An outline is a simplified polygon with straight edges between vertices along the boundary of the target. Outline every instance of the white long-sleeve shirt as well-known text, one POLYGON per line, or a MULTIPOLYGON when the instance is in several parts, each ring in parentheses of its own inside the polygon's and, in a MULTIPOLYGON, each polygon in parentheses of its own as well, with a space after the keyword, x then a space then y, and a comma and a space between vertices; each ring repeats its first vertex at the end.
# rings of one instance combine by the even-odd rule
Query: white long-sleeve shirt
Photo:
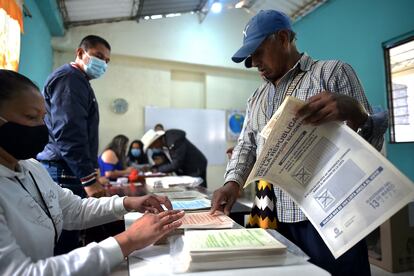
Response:
POLYGON ((98 199, 94 198, 87 198, 83 199, 73 194, 70 190, 62 188, 53 182, 47 171, 35 159, 19 161, 17 171, 13 171, 0 164, 0 275, 102 275, 109 274, 111 269, 123 261, 123 255, 120 246, 113 237, 109 238, 99 243, 92 243, 86 246, 72 251, 67 254, 53 257, 55 231, 51 220, 42 209, 44 207, 29 172, 31 172, 40 190, 53 219, 59 235, 63 229, 68 230, 83 229, 120 219, 127 213, 123 205, 123 198, 116 196, 98 199), (27 189, 27 192, 16 179, 16 176, 27 189))

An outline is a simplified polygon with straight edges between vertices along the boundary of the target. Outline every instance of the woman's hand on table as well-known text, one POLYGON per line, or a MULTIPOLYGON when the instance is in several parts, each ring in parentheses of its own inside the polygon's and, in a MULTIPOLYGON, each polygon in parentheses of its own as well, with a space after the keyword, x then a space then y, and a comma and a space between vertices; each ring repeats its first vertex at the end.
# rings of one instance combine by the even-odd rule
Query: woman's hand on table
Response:
POLYGON ((127 256, 135 250, 141 249, 155 242, 177 228, 182 224, 180 220, 184 215, 184 211, 171 210, 155 214, 147 213, 136 221, 125 231, 115 236, 116 239, 120 246, 124 256, 127 256))
POLYGON ((170 200, 165 196, 160 196, 149 194, 151 195, 147 195, 138 197, 124 197, 124 206, 127 211, 137 211, 142 213, 146 212, 155 213, 159 213, 164 211, 164 208, 160 205, 164 205, 168 210, 172 210, 172 205, 170 200))

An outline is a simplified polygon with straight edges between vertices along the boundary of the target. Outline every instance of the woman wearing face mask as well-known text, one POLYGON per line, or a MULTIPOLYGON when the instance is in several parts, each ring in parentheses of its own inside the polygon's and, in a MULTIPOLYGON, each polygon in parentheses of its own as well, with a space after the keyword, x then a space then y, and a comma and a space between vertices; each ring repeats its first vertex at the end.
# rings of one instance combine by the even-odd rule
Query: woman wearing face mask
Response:
POLYGON ((185 214, 174 211, 162 212, 161 203, 171 209, 171 204, 167 198, 154 196, 134 197, 88 198, 82 199, 68 190, 56 185, 42 165, 32 158, 44 147, 48 140, 48 131, 43 121, 45 106, 43 99, 36 86, 27 78, 17 73, 6 70, 0 70, 0 238, 0 275, 105 275, 134 250, 143 248, 181 225, 177 220, 185 214), (92 243, 63 255, 53 257, 54 247, 62 230, 82 229, 119 219, 127 212, 132 210, 154 212, 159 214, 147 213, 124 232, 98 243, 92 243))
POLYGON ((137 168, 139 168, 143 166, 148 165, 148 159, 146 155, 143 150, 143 143, 139 140, 134 140, 130 145, 128 152, 127 161, 128 165, 137 168))
POLYGON ((133 168, 128 166, 126 169, 126 150, 128 143, 128 138, 124 135, 116 135, 110 143, 98 158, 98 162, 101 176, 103 176, 109 179, 115 180, 119 177, 121 177, 129 174, 133 168))

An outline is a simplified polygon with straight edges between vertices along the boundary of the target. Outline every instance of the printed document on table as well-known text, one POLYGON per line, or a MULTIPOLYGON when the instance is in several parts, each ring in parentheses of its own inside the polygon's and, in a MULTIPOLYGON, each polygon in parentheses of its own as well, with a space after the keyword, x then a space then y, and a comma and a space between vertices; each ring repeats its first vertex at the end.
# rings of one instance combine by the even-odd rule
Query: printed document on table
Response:
POLYGON ((217 229, 232 228, 234 225, 234 221, 229 217, 223 213, 219 214, 212 214, 208 211, 203 211, 205 212, 186 213, 184 217, 181 219, 182 225, 178 228, 191 229, 217 229))
POLYGON ((171 202, 174 210, 186 210, 190 211, 192 210, 207 209, 211 207, 211 202, 209 199, 201 198, 202 199, 184 200, 172 200, 171 202))
POLYGON ((259 228, 254 228, 250 229, 237 229, 215 230, 193 231, 189 231, 185 232, 184 240, 189 246, 189 253, 198 252, 200 253, 205 252, 239 251, 244 250, 278 252, 285 252, 286 246, 278 241, 263 229, 259 228))
POLYGON ((288 193, 299 206, 317 230, 333 254, 336 258, 340 256, 377 227, 414 199, 414 184, 368 143, 364 139, 343 123, 335 122, 326 123, 320 126, 304 125, 301 118, 295 118, 295 112, 305 103, 293 97, 287 97, 284 102, 260 134, 267 140, 246 182, 245 186, 254 181, 263 179, 278 186, 288 193))
POLYGON ((184 199, 199 198, 203 198, 207 197, 207 195, 199 192, 197 191, 181 191, 179 192, 157 192, 154 194, 161 196, 166 196, 170 199, 184 199))

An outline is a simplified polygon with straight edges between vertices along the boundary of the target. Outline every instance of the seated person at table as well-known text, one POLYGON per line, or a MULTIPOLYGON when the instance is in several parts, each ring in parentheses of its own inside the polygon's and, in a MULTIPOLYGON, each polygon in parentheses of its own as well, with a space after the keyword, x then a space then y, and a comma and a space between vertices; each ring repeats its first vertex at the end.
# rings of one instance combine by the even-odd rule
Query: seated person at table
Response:
POLYGON ((178 175, 186 175, 196 177, 201 177, 203 180, 202 186, 207 187, 206 178, 207 160, 203 153, 186 138, 186 134, 184 131, 177 129, 170 129, 166 131, 155 131, 150 128, 141 139, 144 144, 144 150, 151 148, 154 152, 154 149, 165 152, 164 153, 171 163, 158 165, 156 164, 152 167, 155 171, 167 173, 174 172, 178 175))
POLYGON ((164 149, 156 148, 148 148, 147 151, 147 157, 151 166, 160 166, 165 164, 169 164, 170 162, 163 150, 164 149))
MULTIPOLYGON (((167 157, 164 152, 160 149, 155 148, 151 148, 147 150, 147 154, 149 162, 152 165, 161 166, 161 165, 170 163, 167 157)), ((154 130, 155 132, 160 131, 165 131, 164 127, 161 123, 157 123, 154 127, 154 130)))
POLYGON ((126 167, 126 151, 129 140, 125 135, 116 135, 110 143, 98 158, 98 162, 100 170, 100 175, 105 177, 109 179, 115 180, 119 177, 125 176, 129 174, 133 168, 131 167, 126 167))
POLYGON ((161 203, 171 210, 171 203, 166 197, 150 195, 139 197, 125 197, 121 198, 117 196, 96 198, 91 197, 82 199, 71 191, 54 183, 47 171, 39 162, 32 158, 45 147, 48 141, 48 130, 44 123, 43 119, 46 112, 44 100, 35 84, 24 76, 10 70, 0 70, 0 238, 0 275, 108 275, 113 268, 124 260, 132 251, 144 248, 181 225, 177 220, 183 217, 185 213, 172 210, 164 212, 161 203), (142 212, 150 211, 131 225, 126 231, 98 243, 92 243, 62 255, 54 256, 54 247, 63 229, 69 230, 86 228, 119 219, 131 210, 142 212))
POLYGON ((143 143, 139 140, 134 140, 130 145, 128 152, 127 161, 127 165, 130 166, 137 168, 141 168, 143 166, 148 164, 148 159, 144 152, 143 147, 143 143))

